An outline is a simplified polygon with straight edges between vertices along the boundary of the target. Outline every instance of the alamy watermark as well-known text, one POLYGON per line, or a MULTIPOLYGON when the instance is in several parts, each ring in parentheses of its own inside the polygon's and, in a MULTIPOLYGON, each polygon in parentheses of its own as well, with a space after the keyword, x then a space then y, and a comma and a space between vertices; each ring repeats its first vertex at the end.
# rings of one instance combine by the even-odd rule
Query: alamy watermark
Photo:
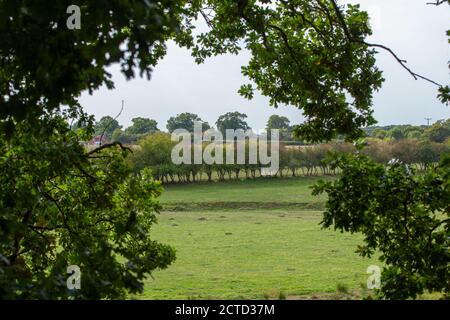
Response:
POLYGON ((262 132, 257 134, 251 130, 245 131, 241 129, 227 129, 225 133, 225 140, 223 133, 213 128, 203 132, 201 122, 196 122, 194 126, 194 132, 192 133, 184 129, 178 129, 173 132, 171 137, 172 141, 178 142, 172 150, 171 157, 173 164, 179 165, 184 164, 231 165, 260 165, 262 174, 265 175, 275 175, 279 169, 279 130, 274 129, 270 131, 270 140, 267 132, 262 132))
POLYGON ((366 273, 371 275, 367 278, 367 288, 370 290, 376 289, 380 289, 381 285, 381 270, 379 266, 375 265, 372 265, 367 268, 366 273))
POLYGON ((66 13, 71 15, 66 19, 66 25, 69 30, 81 29, 81 10, 79 6, 75 5, 71 5, 67 7, 66 12, 66 13))
POLYGON ((81 288, 81 271, 79 266, 77 265, 71 265, 67 267, 67 274, 70 274, 66 281, 66 285, 69 290, 80 290, 81 288))

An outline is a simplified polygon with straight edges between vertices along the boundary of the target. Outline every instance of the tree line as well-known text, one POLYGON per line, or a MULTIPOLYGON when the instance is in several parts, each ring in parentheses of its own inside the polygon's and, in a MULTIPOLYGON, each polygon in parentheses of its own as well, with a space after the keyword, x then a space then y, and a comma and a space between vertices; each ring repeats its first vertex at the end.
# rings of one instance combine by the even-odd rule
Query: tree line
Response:
MULTIPOLYGON (((133 169, 137 172, 145 168, 150 168, 155 179, 159 180, 165 183, 185 183, 203 181, 221 181, 235 179, 253 179, 264 175, 263 166, 256 164, 251 164, 248 157, 249 143, 246 143, 246 160, 244 164, 226 164, 225 160, 220 164, 208 164, 204 162, 200 164, 188 164, 174 165, 171 160, 171 152, 176 143, 171 140, 171 135, 163 132, 158 132, 149 135, 140 140, 138 145, 133 148, 133 153, 128 160, 133 169)), ((290 146, 280 142, 279 157, 280 168, 274 175, 279 177, 290 176, 331 175, 337 174, 336 170, 331 169, 332 165, 327 161, 332 154, 348 154, 357 152, 355 145, 341 141, 335 140, 328 143, 305 146, 290 146)), ((424 170, 438 162, 442 154, 450 150, 450 143, 439 143, 427 140, 407 139, 389 141, 373 138, 367 138, 362 152, 376 162, 382 164, 387 164, 394 159, 399 162, 417 166, 419 170, 424 170)), ((227 154, 224 149, 223 158, 227 154)), ((233 148, 236 150, 236 143, 233 148)))
MULTIPOLYGON (((410 139, 423 140, 428 140, 432 142, 443 143, 450 138, 450 119, 439 120, 430 126, 401 125, 379 126, 373 126, 364 129, 366 136, 387 141, 410 139)), ((95 123, 95 135, 103 135, 106 140, 113 141, 117 141, 124 144, 136 144, 142 138, 149 134, 160 131, 157 121, 153 119, 140 117, 133 118, 130 126, 124 129, 117 120, 109 116, 105 116, 95 123)), ((299 139, 294 138, 294 132, 297 126, 291 124, 290 120, 286 117, 278 115, 271 115, 267 121, 265 129, 269 131, 277 128, 280 132, 280 139, 290 145, 303 145, 308 143, 299 139)), ((190 132, 194 132, 194 126, 195 122, 201 122, 203 127, 203 132, 211 128, 208 122, 204 121, 196 114, 185 112, 169 118, 166 125, 167 132, 170 133, 177 129, 184 129, 190 132)), ((244 113, 236 112, 228 112, 218 118, 215 124, 217 129, 223 133, 228 129, 239 129, 246 130, 251 129, 246 120, 248 116, 244 113)), ((344 140, 345 136, 340 136, 338 140, 344 140)))
MULTIPOLYGON (((102 136, 107 140, 112 141, 117 141, 124 144, 136 144, 142 138, 149 134, 161 131, 156 120, 148 118, 138 117, 132 119, 132 124, 128 127, 124 129, 117 120, 110 116, 105 116, 95 123, 95 135, 102 136)), ((190 132, 194 132, 194 126, 196 122, 202 122, 203 132, 211 128, 208 122, 204 121, 196 114, 185 112, 169 118, 166 125, 167 132, 171 133, 177 129, 184 129, 190 132)), ((214 126, 223 134, 228 129, 238 130, 237 129, 247 130, 251 129, 246 120, 248 117, 245 113, 235 112, 229 112, 219 116, 214 126)), ((280 130, 280 135, 283 141, 293 141, 292 133, 294 128, 287 117, 276 115, 271 115, 267 122, 266 130, 276 129, 280 130)))
POLYGON ((381 139, 390 140, 415 139, 427 139, 434 142, 442 143, 450 138, 450 118, 445 120, 439 120, 430 126, 398 125, 387 126, 381 127, 377 126, 368 128, 365 130, 368 136, 381 139))

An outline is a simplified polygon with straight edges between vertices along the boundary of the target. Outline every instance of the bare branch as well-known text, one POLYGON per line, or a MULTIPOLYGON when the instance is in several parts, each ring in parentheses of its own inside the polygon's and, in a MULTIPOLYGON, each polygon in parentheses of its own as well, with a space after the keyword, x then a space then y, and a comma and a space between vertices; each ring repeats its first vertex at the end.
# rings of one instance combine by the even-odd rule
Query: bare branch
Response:
POLYGON ((436 0, 436 2, 428 2, 427 5, 433 5, 438 6, 448 1, 449 0, 436 0))
MULTIPOLYGON (((380 48, 389 52, 404 69, 408 71, 408 72, 415 80, 422 79, 431 83, 439 87, 443 87, 443 85, 426 77, 416 73, 413 71, 406 65, 407 61, 399 58, 393 51, 393 50, 383 45, 377 44, 368 43, 363 40, 357 39, 354 38, 349 31, 347 25, 340 9, 335 0, 330 0, 334 8, 336 14, 339 20, 343 30, 345 34, 350 42, 360 43, 369 47, 375 47, 380 48)), ((435 4, 437 5, 441 4, 438 0, 435 4)))
POLYGON ((208 26, 208 27, 213 28, 212 22, 211 21, 207 14, 202 10, 200 10, 200 12, 208 26))
POLYGON ((117 120, 118 117, 122 114, 124 107, 124 100, 122 100, 122 105, 120 111, 113 120, 112 119, 104 129, 101 135, 100 140, 100 146, 102 145, 103 137, 105 133, 108 128, 113 122, 113 121, 117 120))
POLYGON ((107 148, 110 148, 115 146, 119 146, 122 150, 132 152, 130 153, 134 152, 128 147, 126 147, 121 143, 117 141, 115 141, 115 142, 103 145, 87 153, 88 156, 99 152, 107 148))

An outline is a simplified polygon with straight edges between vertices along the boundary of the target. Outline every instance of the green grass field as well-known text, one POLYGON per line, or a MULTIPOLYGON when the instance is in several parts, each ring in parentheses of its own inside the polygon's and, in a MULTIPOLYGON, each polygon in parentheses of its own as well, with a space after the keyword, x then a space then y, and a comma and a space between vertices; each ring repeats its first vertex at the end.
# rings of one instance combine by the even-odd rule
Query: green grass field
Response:
POLYGON ((205 182, 195 184, 175 185, 167 186, 165 191, 162 196, 162 204, 180 203, 221 202, 298 202, 302 203, 321 202, 325 201, 325 197, 312 197, 310 186, 319 179, 316 177, 301 177, 299 178, 264 178, 251 180, 218 182, 209 183, 205 182))
POLYGON ((261 299, 268 295, 276 295, 280 290, 289 295, 301 295, 336 291, 337 284, 345 284, 350 289, 358 289, 360 284, 367 280, 366 268, 377 261, 359 258, 354 252, 360 237, 329 231, 321 230, 318 224, 321 218, 321 212, 301 212, 246 211, 237 213, 203 212, 163 213, 154 234, 154 238, 173 245, 177 250, 177 261, 166 270, 156 272, 153 279, 148 279, 142 298, 158 299, 215 298, 233 299, 238 298, 261 299))
POLYGON ((267 202, 273 204, 290 202, 308 203, 323 202, 324 198, 311 197, 309 186, 314 182, 314 178, 293 178, 287 179, 257 180, 167 187, 161 202, 167 205, 185 203, 188 208, 193 203, 214 203, 219 204, 211 210, 179 211, 163 211, 159 217, 159 224, 154 227, 153 238, 174 246, 177 251, 177 260, 168 269, 156 272, 146 281, 144 293, 136 298, 149 299, 233 299, 237 298, 254 299, 277 298, 281 292, 289 298, 324 294, 335 292, 338 285, 346 287, 353 292, 366 283, 368 265, 377 264, 376 259, 364 259, 354 253, 357 245, 361 243, 361 236, 339 233, 332 230, 322 230, 319 225, 322 215, 320 211, 299 210, 294 207, 242 210, 226 204, 240 202, 250 203, 267 202))

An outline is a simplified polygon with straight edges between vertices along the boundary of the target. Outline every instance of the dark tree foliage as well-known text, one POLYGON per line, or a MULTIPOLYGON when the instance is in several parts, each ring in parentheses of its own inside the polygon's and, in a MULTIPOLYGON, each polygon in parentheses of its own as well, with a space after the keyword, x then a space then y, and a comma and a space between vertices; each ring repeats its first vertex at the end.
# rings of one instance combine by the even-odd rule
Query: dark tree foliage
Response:
POLYGON ((157 124, 156 120, 146 118, 138 117, 132 119, 132 125, 124 130, 126 133, 132 135, 142 135, 152 133, 158 131, 157 124))
POLYGON ((110 116, 103 116, 99 121, 95 123, 94 129, 96 135, 102 136, 108 139, 111 139, 112 137, 113 132, 118 129, 120 130, 123 127, 119 125, 118 121, 110 116))
POLYGON ((243 131, 250 129, 250 127, 247 123, 245 119, 247 118, 247 115, 242 113, 236 112, 229 112, 225 114, 220 116, 216 122, 217 129, 225 135, 227 129, 236 130, 240 129, 241 130, 245 130, 243 131))
POLYGON ((275 115, 273 115, 269 117, 266 128, 270 130, 271 129, 275 129, 288 130, 290 127, 290 122, 288 118, 283 116, 275 115))
MULTIPOLYGON (((155 120, 147 118, 138 117, 132 119, 132 125, 128 127, 124 130, 121 130, 121 127, 116 127, 114 131, 112 131, 110 138, 111 141, 116 141, 125 144, 136 144, 137 141, 146 136, 155 132, 159 131, 157 126, 157 122, 155 120)), ((113 121, 109 123, 114 123, 113 121)))
POLYGON ((436 142, 441 143, 445 141, 450 138, 450 119, 446 119, 448 120, 442 120, 438 121, 425 131, 425 136, 430 140, 436 142))
MULTIPOLYGON (((360 128, 374 123, 371 107, 373 91, 380 87, 383 79, 375 64, 376 50, 391 50, 381 45, 366 43, 365 38, 371 34, 367 13, 352 5, 340 6, 336 0, 282 0, 273 5, 267 0, 222 1, 213 0, 137 1, 124 2, 116 0, 106 2, 92 1, 22 1, 19 6, 16 1, 4 0, 0 3, 0 29, 2 40, 0 47, 1 70, 0 75, 0 119, 8 120, 3 126, 10 133, 15 124, 12 119, 22 120, 28 117, 38 118, 44 110, 58 110, 61 105, 76 106, 79 93, 86 89, 92 92, 101 85, 114 88, 106 67, 118 63, 126 78, 133 78, 136 72, 149 78, 154 67, 166 52, 165 42, 172 38, 179 45, 192 49, 192 53, 198 63, 213 55, 239 52, 243 43, 253 56, 248 65, 243 67, 243 72, 263 94, 269 97, 272 105, 287 104, 295 106, 302 110, 307 119, 306 123, 298 127, 297 133, 312 141, 323 141, 342 133, 353 139, 363 134, 360 128), (82 15, 82 27, 78 30, 66 29, 66 8, 72 4, 80 5, 82 15), (194 21, 199 16, 205 20, 211 30, 193 37, 194 21)), ((239 92, 246 97, 252 97, 254 89, 251 85, 244 85, 239 92)), ((397 60, 404 66, 403 60, 397 60)))
MULTIPOLYGON (((294 139, 293 135, 293 131, 294 127, 290 125, 290 120, 286 117, 277 115, 274 115, 270 116, 267 123, 266 128, 269 137, 270 135, 271 137, 271 129, 275 129, 279 130, 279 136, 281 140, 286 142, 291 141, 294 139)), ((300 141, 297 142, 300 143, 300 141)))
MULTIPOLYGON (((243 74, 251 80, 262 94, 270 98, 271 105, 276 107, 283 104, 292 105, 302 110, 308 120, 297 128, 297 134, 311 141, 327 140, 339 134, 346 134, 350 139, 362 135, 360 128, 375 123, 371 108, 373 91, 381 87, 382 79, 381 73, 375 65, 375 50, 363 41, 371 33, 367 13, 360 10, 358 6, 347 6, 344 11, 333 1, 280 0, 274 6, 268 1, 210 1, 213 15, 204 14, 212 30, 201 35, 198 47, 194 47, 194 54, 198 62, 209 56, 226 52, 238 53, 242 39, 251 54, 249 65, 243 67, 243 74)), ((252 98, 255 90, 251 84, 241 86, 240 93, 247 98, 252 98)))
POLYGON ((39 127, 23 122, 17 124, 14 135, 8 141, 1 137, 0 178, 0 298, 50 299, 74 297, 94 299, 123 297, 128 293, 142 292, 144 275, 155 269, 167 267, 174 259, 174 249, 151 240, 150 231, 160 207, 157 199, 162 191, 159 183, 153 181, 149 172, 144 171, 134 176, 130 176, 130 169, 122 162, 129 150, 117 148, 96 149, 86 153, 79 139, 88 135, 82 132, 70 130, 64 117, 50 116, 39 121, 39 127), (78 265, 82 273, 81 290, 69 291, 66 285, 68 265, 78 265))
POLYGON ((82 28, 70 31, 66 26, 67 8, 73 1, 21 1, 1 0, 0 5, 0 125, 0 269, 0 298, 116 298, 143 291, 143 279, 155 269, 167 267, 174 259, 174 250, 151 239, 150 231, 160 207, 157 200, 161 192, 160 184, 153 181, 147 170, 133 176, 123 160, 129 152, 118 144, 105 145, 98 149, 87 151, 80 141, 89 141, 94 132, 93 118, 86 115, 78 104, 78 98, 85 89, 91 92, 103 85, 114 88, 106 68, 117 62, 126 78, 133 78, 136 72, 149 77, 153 67, 165 53, 164 42, 181 34, 183 27, 181 22, 189 9, 184 1, 74 1, 82 9, 82 28), (79 265, 81 272, 81 290, 69 291, 66 285, 68 265, 79 265))
POLYGON ((373 161, 363 154, 341 156, 336 159, 332 167, 342 170, 341 178, 333 182, 322 182, 315 186, 314 194, 327 193, 328 199, 322 223, 324 228, 332 227, 343 232, 360 233, 364 234, 364 245, 358 247, 358 251, 362 256, 369 257, 379 251, 381 261, 386 264, 382 273, 381 286, 381 296, 391 299, 415 298, 426 290, 450 295, 450 251, 450 157, 444 158, 438 167, 430 169, 422 175, 417 175, 413 167, 399 163, 386 167, 373 161))
POLYGON ((202 123, 202 131, 207 131, 210 127, 208 123, 203 121, 198 115, 191 113, 185 112, 187 113, 182 113, 177 115, 177 116, 169 118, 169 119, 166 126, 168 130, 170 133, 178 129, 183 129, 188 131, 189 132, 193 133, 194 131, 194 127, 196 122, 198 123, 202 123))
MULTIPOLYGON (((380 260, 386 264, 382 273, 380 296, 391 299, 415 298, 426 291, 442 293, 444 298, 449 298, 450 292, 450 154, 442 155, 440 163, 437 167, 427 165, 430 159, 419 154, 426 170, 418 175, 413 166, 409 165, 414 148, 406 142, 401 142, 403 146, 397 156, 404 159, 392 159, 388 167, 379 164, 358 152, 354 155, 338 156, 332 163, 333 167, 342 170, 342 175, 338 180, 331 182, 321 182, 314 187, 314 194, 327 193, 328 197, 322 226, 334 228, 343 232, 359 232, 363 234, 365 244, 357 249, 362 256, 371 256, 376 252, 380 252, 380 260)), ((441 123, 427 130, 430 138, 435 137, 442 141, 445 134, 441 123)), ((441 87, 440 99, 444 102, 448 102, 448 87, 441 87)), ((434 3, 438 6, 450 2, 441 0, 434 3)), ((363 150, 364 144, 357 144, 359 150, 363 150)), ((423 145, 422 150, 426 152, 427 146, 423 145)), ((403 134, 400 129, 395 132, 403 134)))

